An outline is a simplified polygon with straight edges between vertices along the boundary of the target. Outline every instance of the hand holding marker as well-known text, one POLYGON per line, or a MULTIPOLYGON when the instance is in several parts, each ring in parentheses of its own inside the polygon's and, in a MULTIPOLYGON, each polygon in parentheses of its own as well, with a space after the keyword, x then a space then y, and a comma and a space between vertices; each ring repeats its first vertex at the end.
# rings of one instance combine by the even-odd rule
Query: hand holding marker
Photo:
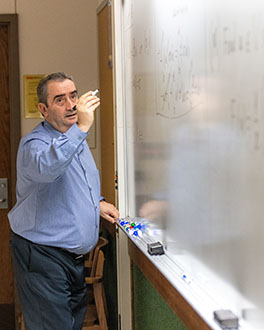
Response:
POLYGON ((92 92, 92 96, 95 96, 99 91, 97 88, 96 90, 92 92))
MULTIPOLYGON (((96 90, 91 92, 91 95, 94 96, 100 91, 97 89, 96 90)), ((76 105, 71 109, 76 110, 76 105)))
POLYGON ((77 124, 80 129, 84 132, 88 132, 94 121, 94 112, 98 107, 100 104, 100 99, 95 95, 100 91, 97 89, 94 91, 90 91, 84 94, 79 98, 77 104, 71 109, 73 110, 77 110, 78 120, 77 124))

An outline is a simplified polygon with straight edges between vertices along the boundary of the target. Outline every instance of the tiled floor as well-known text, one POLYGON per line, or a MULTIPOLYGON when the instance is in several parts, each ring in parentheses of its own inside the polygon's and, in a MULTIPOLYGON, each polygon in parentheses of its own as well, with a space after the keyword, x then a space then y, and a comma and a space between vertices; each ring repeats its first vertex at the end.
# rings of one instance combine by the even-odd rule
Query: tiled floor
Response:
POLYGON ((10 305, 5 305, 1 304, 0 307, 0 330, 15 330, 15 320, 14 313, 13 309, 10 308, 10 305))

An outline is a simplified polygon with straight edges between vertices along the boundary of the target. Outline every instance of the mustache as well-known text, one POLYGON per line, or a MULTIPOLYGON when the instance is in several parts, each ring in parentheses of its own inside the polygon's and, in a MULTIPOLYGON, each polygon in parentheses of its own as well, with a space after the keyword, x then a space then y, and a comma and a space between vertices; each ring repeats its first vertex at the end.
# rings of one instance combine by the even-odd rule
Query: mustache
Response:
POLYGON ((75 105, 72 109, 67 110, 67 112, 66 117, 76 115, 77 114, 77 110, 75 105))

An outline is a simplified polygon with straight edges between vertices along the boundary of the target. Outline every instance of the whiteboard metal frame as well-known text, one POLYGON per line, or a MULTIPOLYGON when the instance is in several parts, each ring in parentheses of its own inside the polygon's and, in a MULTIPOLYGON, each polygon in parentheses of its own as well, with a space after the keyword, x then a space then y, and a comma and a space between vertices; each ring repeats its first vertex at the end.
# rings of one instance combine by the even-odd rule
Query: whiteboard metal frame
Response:
MULTIPOLYGON (((125 107, 124 86, 124 67, 122 25, 122 1, 116 0, 113 3, 113 28, 114 74, 114 105, 116 113, 116 133, 117 153, 116 157, 118 174, 118 204, 121 217, 125 217, 128 216, 128 192, 126 188, 127 167, 126 160, 126 141, 125 120, 124 105, 125 107)), ((128 330, 132 329, 131 300, 131 292, 128 288, 131 282, 130 273, 130 261, 127 248, 128 239, 122 231, 119 231, 117 238, 118 275, 118 312, 122 317, 120 322, 119 329, 124 329, 128 330)), ((183 293, 187 301, 192 298, 189 291, 190 287, 179 280, 176 286, 178 290, 181 285, 188 291, 183 293)), ((216 326, 212 322, 212 314, 210 310, 208 310, 211 316, 205 320, 212 326, 216 326)), ((140 247, 142 252, 148 257, 149 257, 144 248, 140 247)), ((170 279, 170 274, 165 272, 164 276, 170 279)), ((243 329, 248 329, 248 324, 243 324, 243 329)), ((196 303, 191 303, 197 311, 196 303)), ((156 264, 157 269, 161 268, 161 265, 156 264)), ((160 272, 163 273, 162 268, 160 272)), ((149 259, 153 262, 152 258, 149 259)))

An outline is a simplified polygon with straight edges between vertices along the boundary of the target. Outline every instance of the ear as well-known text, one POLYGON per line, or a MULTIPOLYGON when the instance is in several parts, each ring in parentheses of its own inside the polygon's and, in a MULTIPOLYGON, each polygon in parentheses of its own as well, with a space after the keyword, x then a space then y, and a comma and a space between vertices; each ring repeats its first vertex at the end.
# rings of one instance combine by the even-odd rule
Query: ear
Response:
POLYGON ((38 106, 38 108, 44 118, 46 118, 47 114, 48 114, 46 105, 43 103, 39 103, 38 106))

